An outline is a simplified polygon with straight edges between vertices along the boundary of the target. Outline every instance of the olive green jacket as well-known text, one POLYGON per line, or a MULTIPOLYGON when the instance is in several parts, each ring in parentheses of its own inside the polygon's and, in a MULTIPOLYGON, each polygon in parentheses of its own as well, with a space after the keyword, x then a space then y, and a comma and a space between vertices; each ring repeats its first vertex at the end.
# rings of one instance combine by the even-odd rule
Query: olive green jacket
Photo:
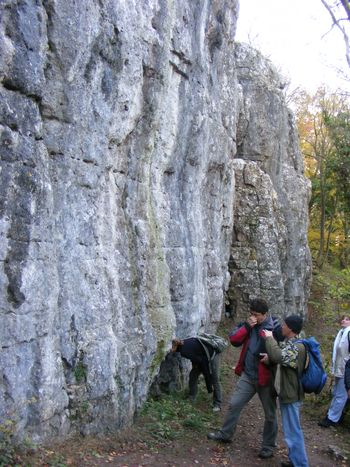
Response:
POLYGON ((275 385, 279 398, 282 403, 292 403, 303 400, 304 396, 304 392, 298 376, 301 374, 305 366, 306 356, 306 351, 304 345, 301 343, 295 343, 296 338, 288 339, 278 344, 273 337, 266 338, 266 348, 270 363, 278 364, 278 368, 275 374, 275 385))

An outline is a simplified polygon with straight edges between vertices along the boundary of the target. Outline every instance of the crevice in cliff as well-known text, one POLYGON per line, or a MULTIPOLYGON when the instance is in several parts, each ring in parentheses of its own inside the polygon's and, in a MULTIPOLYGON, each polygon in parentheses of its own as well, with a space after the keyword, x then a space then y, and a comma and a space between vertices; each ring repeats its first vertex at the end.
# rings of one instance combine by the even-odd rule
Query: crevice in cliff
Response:
POLYGON ((40 105, 39 108, 40 113, 42 117, 43 122, 47 121, 47 122, 51 121, 58 122, 65 124, 72 124, 74 123, 72 119, 70 119, 66 116, 57 115, 46 113, 49 111, 48 110, 45 105, 40 105))
POLYGON ((192 61, 186 57, 184 53, 182 51, 178 51, 174 49, 172 49, 171 52, 172 53, 178 57, 184 64, 188 65, 192 65, 192 61))
POLYGON ((13 92, 15 92, 26 98, 30 99, 32 101, 37 104, 41 103, 42 98, 40 95, 28 93, 24 88, 16 84, 9 78, 5 78, 2 82, 3 87, 7 90, 13 92))
POLYGON ((172 67, 176 73, 177 73, 187 80, 189 79, 189 75, 180 69, 173 61, 169 60, 169 62, 172 67))
POLYGON ((82 430, 85 424, 91 419, 90 415, 91 409, 93 405, 88 395, 87 382, 87 376, 88 368, 85 363, 84 350, 77 351, 77 332, 75 325, 74 314, 71 318, 70 333, 74 347, 76 353, 72 359, 68 359, 61 354, 61 358, 66 384, 66 393, 68 397, 68 409, 70 421, 77 430, 82 430))
POLYGON ((2 392, 4 399, 12 404, 15 404, 15 399, 12 397, 11 392, 11 386, 10 382, 7 377, 3 372, 1 375, 0 373, 0 386, 2 390, 1 392, 2 392))

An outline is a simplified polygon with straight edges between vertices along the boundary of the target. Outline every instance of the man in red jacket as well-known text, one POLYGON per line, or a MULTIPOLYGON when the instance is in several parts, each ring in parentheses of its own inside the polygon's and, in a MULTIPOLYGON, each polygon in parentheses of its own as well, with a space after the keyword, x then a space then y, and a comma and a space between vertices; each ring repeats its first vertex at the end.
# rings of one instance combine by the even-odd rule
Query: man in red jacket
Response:
POLYGON ((231 442, 242 410, 257 392, 261 402, 265 416, 262 445, 258 456, 265 459, 273 456, 273 452, 276 445, 277 430, 276 401, 276 394, 273 385, 273 379, 271 373, 271 368, 264 363, 267 359, 265 343, 262 333, 263 329, 273 330, 273 321, 268 312, 267 303, 262 299, 255 299, 250 302, 250 314, 246 321, 233 330, 229 338, 233 347, 243 346, 240 355, 235 371, 240 377, 232 394, 227 414, 220 430, 216 432, 211 432, 207 435, 209 439, 224 442, 231 442))

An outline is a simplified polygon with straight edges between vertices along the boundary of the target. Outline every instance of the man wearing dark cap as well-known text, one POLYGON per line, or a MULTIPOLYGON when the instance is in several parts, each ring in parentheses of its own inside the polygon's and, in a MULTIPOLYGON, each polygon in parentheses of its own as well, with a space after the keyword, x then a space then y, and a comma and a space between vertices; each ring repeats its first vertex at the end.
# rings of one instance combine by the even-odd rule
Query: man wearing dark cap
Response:
POLYGON ((288 449, 289 462, 282 462, 281 466, 289 466, 308 467, 308 461, 305 447, 304 438, 300 423, 300 410, 301 402, 304 397, 304 392, 299 377, 305 367, 306 355, 305 346, 297 341, 297 336, 302 329, 303 321, 301 317, 297 315, 292 315, 285 318, 282 328, 282 334, 284 337, 284 341, 279 343, 275 340, 270 330, 263 330, 263 334, 266 340, 266 348, 269 362, 277 364, 277 369, 275 377, 275 387, 279 398, 284 436, 288 449))

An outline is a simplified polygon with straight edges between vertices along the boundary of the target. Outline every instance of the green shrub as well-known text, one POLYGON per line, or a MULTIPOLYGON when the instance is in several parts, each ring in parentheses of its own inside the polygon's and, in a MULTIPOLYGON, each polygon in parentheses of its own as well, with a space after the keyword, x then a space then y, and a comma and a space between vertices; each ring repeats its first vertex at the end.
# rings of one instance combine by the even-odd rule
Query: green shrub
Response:
POLYGON ((10 420, 5 420, 4 423, 0 424, 0 467, 3 467, 11 465, 16 465, 16 456, 15 447, 13 441, 13 436, 15 427, 13 422, 10 420))
POLYGON ((195 407, 187 398, 184 392, 179 392, 168 395, 164 395, 160 398, 156 399, 150 399, 145 403, 141 413, 148 430, 157 441, 174 439, 184 435, 184 430, 206 431, 213 419, 213 415, 207 410, 211 407, 211 403, 208 399, 208 395, 199 389, 195 407))

